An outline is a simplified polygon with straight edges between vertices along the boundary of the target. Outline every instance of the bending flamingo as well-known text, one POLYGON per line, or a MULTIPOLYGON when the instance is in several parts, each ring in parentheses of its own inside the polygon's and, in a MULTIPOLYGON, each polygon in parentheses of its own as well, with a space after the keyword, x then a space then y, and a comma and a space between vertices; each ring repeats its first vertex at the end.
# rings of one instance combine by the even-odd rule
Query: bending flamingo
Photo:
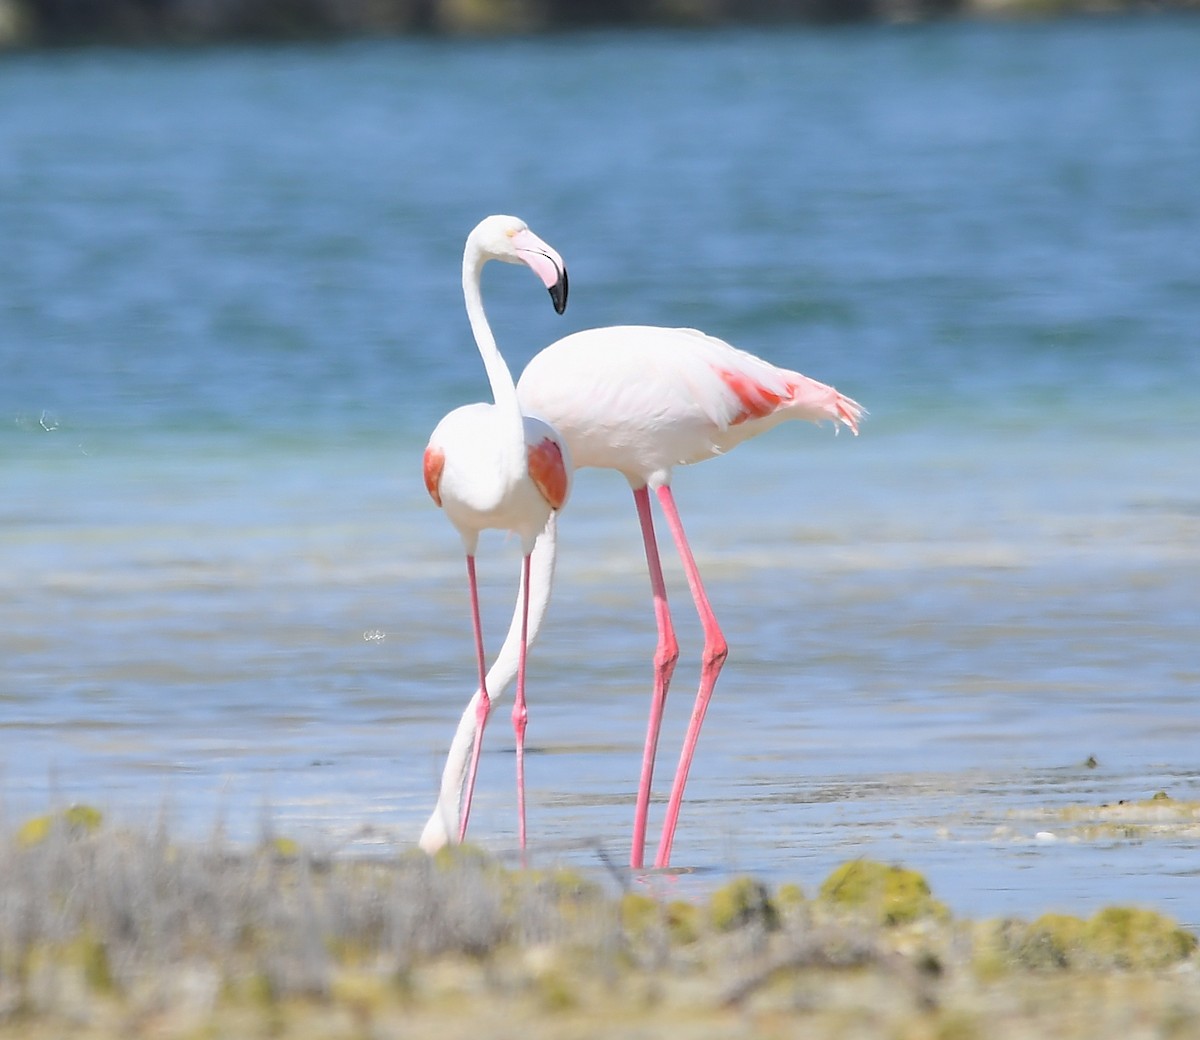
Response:
MULTIPOLYGON (((644 540, 658 632, 653 693, 634 820, 631 866, 642 868, 652 777, 665 699, 678 654, 652 518, 648 491, 657 496, 677 546, 704 631, 705 643, 699 687, 668 803, 655 866, 668 866, 684 790, 704 716, 728 648, 711 607, 681 523, 670 486, 673 467, 718 455, 786 420, 835 421, 856 432, 863 408, 831 387, 769 363, 696 330, 625 326, 589 330, 570 335, 546 348, 529 363, 517 386, 522 406, 543 416, 564 436, 576 467, 595 466, 618 470, 630 481, 644 540)), ((463 716, 445 768, 437 817, 462 788, 466 758, 457 749, 471 739, 476 722, 477 691, 463 716)), ((553 565, 555 546, 552 530, 536 544, 532 558, 536 582, 553 565)), ((509 661, 498 659, 489 677, 494 692, 502 691, 512 676, 509 661)))
POLYGON ((491 216, 482 221, 467 238, 463 261, 463 286, 467 313, 489 380, 495 403, 475 403, 454 409, 438 423, 424 452, 424 482, 435 503, 443 508, 461 536, 465 550, 479 682, 469 775, 457 837, 465 835, 486 720, 492 708, 487 686, 474 557, 480 532, 487 529, 509 530, 520 537, 523 554, 515 698, 512 718, 516 740, 519 841, 525 846, 524 737, 526 723, 525 682, 530 554, 548 520, 567 500, 571 475, 570 453, 553 426, 522 412, 509 369, 499 351, 483 310, 480 287, 482 267, 490 260, 527 264, 549 289, 556 311, 561 314, 566 307, 568 284, 565 267, 559 255, 515 217, 491 216))

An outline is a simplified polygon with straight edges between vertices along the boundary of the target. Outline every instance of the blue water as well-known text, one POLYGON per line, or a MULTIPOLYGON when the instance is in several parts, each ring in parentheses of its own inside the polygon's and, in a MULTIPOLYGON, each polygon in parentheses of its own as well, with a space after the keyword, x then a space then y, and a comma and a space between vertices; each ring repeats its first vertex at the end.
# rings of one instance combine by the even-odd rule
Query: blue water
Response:
MULTIPOLYGON (((410 42, 139 53, 105 50, 7 56, 0 64, 0 753, 7 818, 82 799, 129 823, 166 810, 181 831, 255 837, 261 824, 333 848, 389 851, 412 844, 431 806, 446 743, 472 686, 473 666, 460 542, 420 484, 420 448, 442 413, 487 391, 462 309, 459 266, 464 235, 487 212, 517 212, 567 258, 573 294, 561 319, 526 271, 488 268, 484 296, 499 342, 515 371, 542 345, 579 327, 626 322, 697 326, 852 394, 871 411, 860 438, 793 424, 675 477, 676 495, 731 649, 703 737, 675 850, 685 893, 742 870, 814 888, 835 863, 863 854, 922 868, 960 913, 1086 912, 1103 902, 1146 902, 1200 927, 1200 823, 1137 840, 1081 835, 1046 811, 1153 795, 1200 798, 1200 454, 1200 76, 1200 20, 1151 18, 1016 25, 582 36, 496 42, 410 42)), ((655 639, 647 582, 628 486, 613 473, 583 471, 564 517, 556 602, 531 664, 530 824, 534 858, 595 866, 625 859, 655 639)), ((472 834, 500 853, 516 843, 511 744, 501 711, 484 758, 472 834)), ((666 553, 682 648, 656 782, 664 795, 693 693, 700 639, 678 566, 666 553)), ((516 581, 517 545, 496 536, 481 551, 488 642, 502 637, 516 581)))

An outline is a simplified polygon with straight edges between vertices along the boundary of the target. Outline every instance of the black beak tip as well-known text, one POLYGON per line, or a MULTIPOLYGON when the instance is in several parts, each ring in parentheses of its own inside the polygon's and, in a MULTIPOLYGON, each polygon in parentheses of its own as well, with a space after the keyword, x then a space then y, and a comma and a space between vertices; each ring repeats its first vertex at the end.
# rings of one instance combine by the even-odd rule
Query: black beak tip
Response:
POLYGON ((564 313, 566 308, 568 295, 568 278, 565 268, 558 281, 549 290, 556 313, 560 315, 564 313))

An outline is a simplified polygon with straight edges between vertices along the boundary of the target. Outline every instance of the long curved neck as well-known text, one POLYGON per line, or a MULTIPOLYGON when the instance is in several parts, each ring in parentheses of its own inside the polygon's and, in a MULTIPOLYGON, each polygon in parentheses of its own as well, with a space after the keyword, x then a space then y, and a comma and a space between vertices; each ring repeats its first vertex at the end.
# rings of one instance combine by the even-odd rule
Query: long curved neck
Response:
MULTIPOLYGON (((458 840, 462 795, 475 736, 477 720, 476 707, 481 694, 477 689, 465 709, 451 744, 443 772, 437 804, 422 833, 419 846, 429 853, 458 840)), ((532 647, 540 631, 549 603, 556 562, 557 513, 551 511, 546 527, 538 537, 531 555, 527 646, 532 647)), ((516 674, 521 640, 521 607, 524 591, 523 584, 519 589, 513 616, 504 642, 485 678, 493 709, 516 674)))
POLYGON ((524 423, 511 373, 499 350, 484 311, 481 292, 481 273, 486 260, 473 241, 468 240, 463 259, 463 291, 469 321, 487 373, 495 404, 502 414, 508 418, 507 426, 511 442, 510 446, 524 460, 524 423))

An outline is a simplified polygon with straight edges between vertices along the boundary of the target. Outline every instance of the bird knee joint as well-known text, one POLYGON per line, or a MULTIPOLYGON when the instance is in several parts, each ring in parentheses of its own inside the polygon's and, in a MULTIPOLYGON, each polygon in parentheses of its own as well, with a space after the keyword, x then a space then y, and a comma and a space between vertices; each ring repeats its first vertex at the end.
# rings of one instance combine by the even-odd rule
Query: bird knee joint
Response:
POLYGON ((723 640, 719 643, 705 648, 704 661, 705 666, 710 668, 723 666, 728 656, 728 646, 723 640))
POLYGON ((679 650, 677 642, 676 643, 660 646, 655 655, 654 662, 656 669, 660 670, 669 669, 674 669, 679 657, 679 650))

